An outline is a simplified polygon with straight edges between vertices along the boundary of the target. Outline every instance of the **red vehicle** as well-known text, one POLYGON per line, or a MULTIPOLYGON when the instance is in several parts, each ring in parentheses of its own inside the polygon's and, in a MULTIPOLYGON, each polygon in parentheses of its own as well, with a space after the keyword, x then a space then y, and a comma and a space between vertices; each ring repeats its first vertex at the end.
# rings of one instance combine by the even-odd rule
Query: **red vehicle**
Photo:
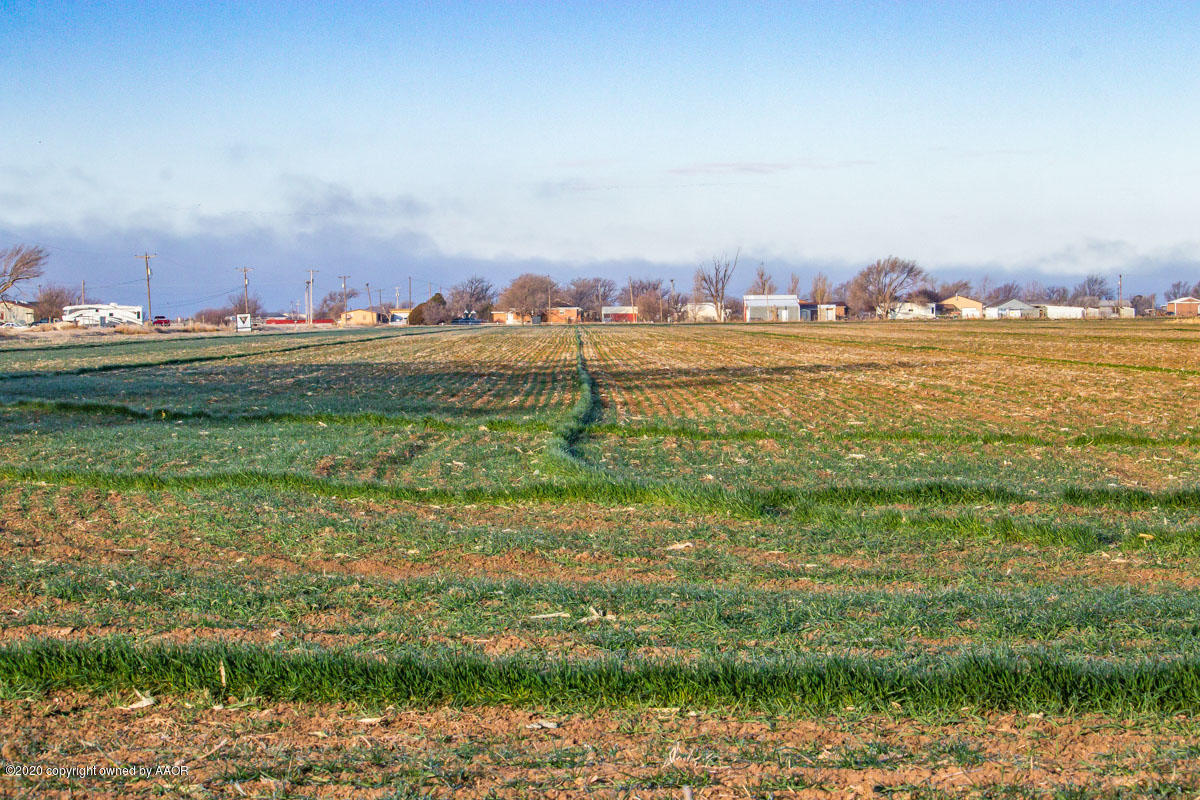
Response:
POLYGON ((168 326, 171 324, 171 320, 165 316, 158 315, 153 318, 152 323, 155 326, 168 326))

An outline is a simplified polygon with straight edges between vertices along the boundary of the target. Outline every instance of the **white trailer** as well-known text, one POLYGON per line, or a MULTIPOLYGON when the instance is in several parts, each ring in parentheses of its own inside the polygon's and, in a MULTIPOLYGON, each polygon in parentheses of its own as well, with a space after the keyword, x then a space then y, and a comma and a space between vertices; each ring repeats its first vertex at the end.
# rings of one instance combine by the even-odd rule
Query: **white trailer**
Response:
POLYGON ((83 327, 128 324, 143 325, 142 306, 119 305, 115 303, 107 304, 87 304, 67 306, 63 309, 63 322, 70 322, 83 327))

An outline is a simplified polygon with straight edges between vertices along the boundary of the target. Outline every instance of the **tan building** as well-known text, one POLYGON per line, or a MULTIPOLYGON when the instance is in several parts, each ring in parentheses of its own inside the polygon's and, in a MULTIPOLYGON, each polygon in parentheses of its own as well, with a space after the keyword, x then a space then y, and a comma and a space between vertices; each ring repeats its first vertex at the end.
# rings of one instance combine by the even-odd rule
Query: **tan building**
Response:
POLYGON ((341 326, 347 326, 351 327, 360 326, 372 326, 380 324, 387 324, 389 321, 389 315, 380 313, 369 309, 354 309, 343 312, 338 323, 341 326))
POLYGON ((1200 316, 1200 298, 1186 296, 1169 301, 1166 305, 1166 310, 1168 314, 1172 314, 1178 317, 1191 317, 1200 316))
POLYGON ((958 317, 964 319, 981 319, 984 315, 984 303, 961 295, 956 295, 945 299, 937 304, 939 315, 958 317))
POLYGON ((27 326, 33 324, 35 317, 34 309, 26 305, 10 301, 4 301, 0 300, 0 326, 10 322, 20 326, 27 326))

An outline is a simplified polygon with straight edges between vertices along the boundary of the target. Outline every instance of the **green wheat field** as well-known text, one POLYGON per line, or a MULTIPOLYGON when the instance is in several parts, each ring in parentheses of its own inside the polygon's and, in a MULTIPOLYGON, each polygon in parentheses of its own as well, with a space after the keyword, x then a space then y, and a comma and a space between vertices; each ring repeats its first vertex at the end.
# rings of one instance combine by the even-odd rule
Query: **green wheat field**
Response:
POLYGON ((99 778, 29 774, 0 777, 0 796, 31 797, 685 797, 1198 797, 1200 781, 1200 326, 1164 321, 380 329, 261 335, 129 336, 66 341, 0 339, 0 726, 6 765, 180 765, 173 775, 99 778))

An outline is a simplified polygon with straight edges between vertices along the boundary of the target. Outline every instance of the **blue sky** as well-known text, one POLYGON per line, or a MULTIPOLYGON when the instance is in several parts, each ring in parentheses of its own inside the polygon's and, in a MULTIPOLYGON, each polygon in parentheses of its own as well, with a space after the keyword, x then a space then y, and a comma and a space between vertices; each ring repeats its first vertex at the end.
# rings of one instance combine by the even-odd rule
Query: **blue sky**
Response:
POLYGON ((253 266, 252 284, 269 304, 282 309, 302 294, 306 268, 318 267, 318 294, 348 273, 354 285, 450 284, 477 271, 500 283, 529 268, 556 275, 663 276, 688 284, 694 267, 717 253, 742 251, 742 284, 761 260, 778 278, 824 270, 840 281, 871 260, 891 253, 911 258, 939 275, 1070 283, 1086 271, 1123 272, 1132 290, 1160 293, 1172 279, 1200 280, 1200 152, 1200 5, 1193 3, 765 3, 76 4, 0 2, 0 246, 30 240, 52 248, 51 280, 73 284, 86 277, 104 299, 138 300, 139 251, 155 251, 156 306, 181 314, 241 284, 235 266, 253 266))

